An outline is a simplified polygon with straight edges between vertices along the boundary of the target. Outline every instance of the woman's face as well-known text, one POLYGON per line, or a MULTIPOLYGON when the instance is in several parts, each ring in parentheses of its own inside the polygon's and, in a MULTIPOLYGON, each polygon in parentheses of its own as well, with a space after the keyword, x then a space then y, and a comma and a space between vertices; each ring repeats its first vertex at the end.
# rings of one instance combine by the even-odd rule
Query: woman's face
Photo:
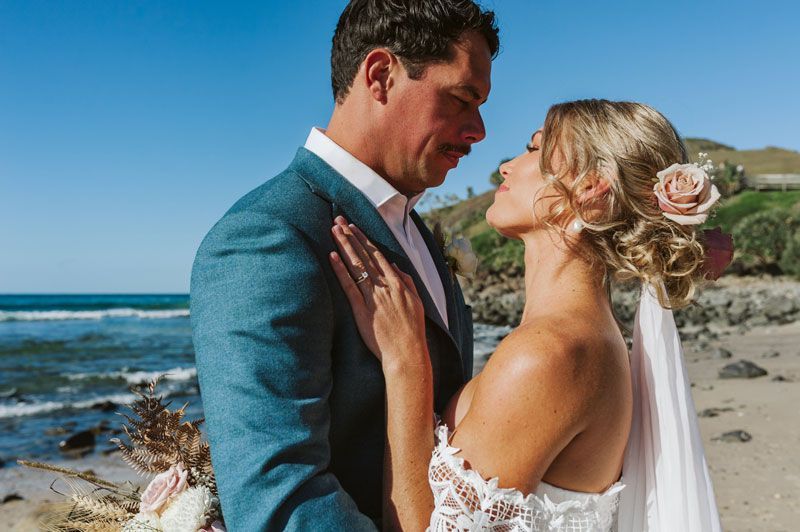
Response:
POLYGON ((506 237, 519 239, 523 235, 541 227, 540 219, 547 214, 550 204, 555 201, 554 191, 544 191, 549 182, 542 174, 540 167, 542 133, 540 129, 534 133, 524 152, 500 166, 500 172, 504 180, 495 193, 495 201, 486 212, 486 219, 490 226, 506 237))

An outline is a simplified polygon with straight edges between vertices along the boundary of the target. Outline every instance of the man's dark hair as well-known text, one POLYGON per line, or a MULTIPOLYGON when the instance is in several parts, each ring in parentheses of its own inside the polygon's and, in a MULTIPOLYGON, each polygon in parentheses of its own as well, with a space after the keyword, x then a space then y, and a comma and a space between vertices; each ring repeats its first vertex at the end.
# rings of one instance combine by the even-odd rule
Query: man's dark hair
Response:
POLYGON ((331 73, 333 93, 337 103, 341 103, 347 95, 362 62, 370 51, 377 48, 386 48, 398 57, 412 79, 421 79, 426 66, 435 62, 445 62, 452 58, 451 44, 459 40, 465 32, 474 31, 483 36, 487 42, 492 58, 497 55, 499 47, 498 29, 493 11, 484 11, 472 0, 352 0, 343 11, 334 34, 331 58, 331 73))

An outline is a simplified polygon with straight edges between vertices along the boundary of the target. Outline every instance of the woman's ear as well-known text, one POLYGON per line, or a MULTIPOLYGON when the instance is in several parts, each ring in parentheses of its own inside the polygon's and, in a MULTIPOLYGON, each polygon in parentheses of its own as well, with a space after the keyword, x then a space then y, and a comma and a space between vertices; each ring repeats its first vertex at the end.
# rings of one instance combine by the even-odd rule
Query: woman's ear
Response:
POLYGON ((585 176, 576 196, 577 203, 580 205, 587 205, 602 200, 604 196, 608 193, 611 187, 608 179, 601 175, 593 173, 585 176))

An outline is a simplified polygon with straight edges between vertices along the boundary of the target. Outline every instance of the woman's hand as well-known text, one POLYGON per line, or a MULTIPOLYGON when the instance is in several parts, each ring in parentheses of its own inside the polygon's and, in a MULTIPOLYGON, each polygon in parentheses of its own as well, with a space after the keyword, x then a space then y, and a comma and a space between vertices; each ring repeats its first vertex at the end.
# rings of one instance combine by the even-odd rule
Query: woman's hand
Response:
POLYGON ((332 233, 340 252, 331 252, 330 257, 332 266, 352 308, 359 331, 368 348, 379 358, 385 370, 387 366, 403 368, 428 363, 428 354, 425 336, 424 309, 411 277, 403 272, 394 264, 389 263, 383 255, 364 235, 358 228, 340 216, 335 219, 332 233))
POLYGON ((380 251, 353 225, 349 225, 343 217, 337 217, 332 232, 340 253, 330 253, 331 263, 351 305, 358 329, 365 343, 381 362, 386 384, 386 418, 387 442, 384 461, 383 516, 385 530, 423 530, 429 522, 434 506, 427 480, 427 468, 433 448, 433 380, 425 333, 424 310, 412 278, 387 261, 380 251))

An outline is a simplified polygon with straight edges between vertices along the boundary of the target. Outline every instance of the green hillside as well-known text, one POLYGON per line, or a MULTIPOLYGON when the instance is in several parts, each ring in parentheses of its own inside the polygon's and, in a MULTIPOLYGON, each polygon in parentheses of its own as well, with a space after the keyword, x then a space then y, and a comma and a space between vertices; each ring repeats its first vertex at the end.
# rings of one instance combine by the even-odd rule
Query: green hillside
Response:
POLYGON ((697 152, 706 152, 711 160, 716 163, 727 161, 732 164, 740 164, 745 167, 745 175, 795 173, 800 173, 800 152, 776 147, 768 147, 756 150, 737 150, 731 147, 711 140, 698 138, 686 138, 685 142, 690 154, 696 158, 697 152))
MULTIPOLYGON (((485 212, 493 201, 494 193, 494 189, 430 213, 424 216, 431 223, 438 221, 447 229, 470 238, 483 267, 500 268, 510 263, 520 264, 522 260, 522 244, 500 237, 485 221, 485 212)), ((800 173, 800 152, 770 147, 759 150, 737 150, 731 147, 708 139, 689 138, 685 140, 690 153, 696 156, 697 152, 706 152, 715 163, 726 162, 745 165, 745 173, 751 175, 762 173, 800 173)), ((720 226, 728 233, 735 223, 744 216, 762 210, 780 207, 794 207, 800 211, 800 191, 781 192, 777 191, 761 192, 746 190, 730 198, 723 200, 715 215, 706 223, 708 227, 720 226)))

